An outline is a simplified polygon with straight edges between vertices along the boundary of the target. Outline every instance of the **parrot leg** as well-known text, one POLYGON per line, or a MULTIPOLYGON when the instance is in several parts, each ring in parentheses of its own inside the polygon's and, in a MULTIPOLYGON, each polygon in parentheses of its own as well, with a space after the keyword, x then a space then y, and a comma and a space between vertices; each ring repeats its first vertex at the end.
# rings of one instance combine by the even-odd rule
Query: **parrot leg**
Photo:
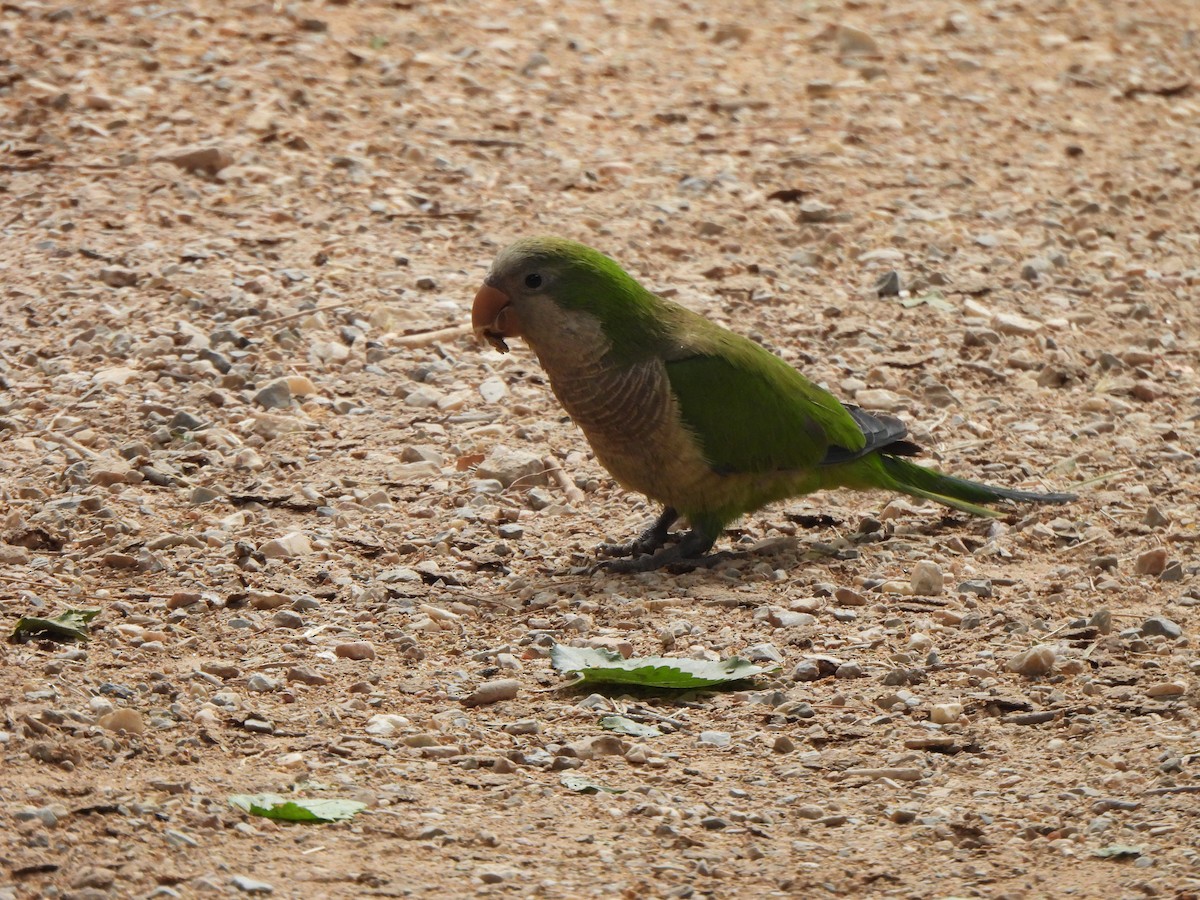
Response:
POLYGON ((608 556, 621 557, 636 557, 646 554, 651 554, 663 547, 669 536, 669 529, 680 516, 673 507, 666 507, 658 519, 631 542, 619 544, 607 543, 599 545, 598 552, 608 556))

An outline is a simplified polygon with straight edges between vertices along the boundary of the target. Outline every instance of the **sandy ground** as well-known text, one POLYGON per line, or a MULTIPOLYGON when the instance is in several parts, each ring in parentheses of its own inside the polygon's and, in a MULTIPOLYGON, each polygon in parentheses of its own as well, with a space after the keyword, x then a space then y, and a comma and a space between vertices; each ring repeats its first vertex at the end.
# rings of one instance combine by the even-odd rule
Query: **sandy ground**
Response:
POLYGON ((0 6, 0 623, 95 608, 90 642, 0 644, 0 897, 821 897, 1194 897, 1200 889, 1197 431, 1200 346, 1200 17, 1194 4, 1161 0, 537 3, 308 2, 14 3, 0 6), (630 537, 655 511, 615 485, 554 401, 534 358, 518 340, 507 357, 474 343, 467 326, 471 297, 500 245, 537 231, 563 234, 604 249, 650 286, 763 343, 845 399, 902 416, 939 466, 970 478, 1079 493, 1079 501, 980 521, 883 495, 836 493, 799 498, 744 518, 720 543, 746 552, 714 571, 634 576, 578 574, 600 541, 630 537), (571 690, 547 658, 555 641, 646 655, 755 658, 779 670, 728 690, 679 695, 571 690), (302 826, 252 818, 230 806, 230 795, 265 791, 367 803, 350 822, 302 826), (659 737, 612 737, 597 721, 614 710, 660 728, 659 737), (464 704, 481 683, 516 679, 515 698, 464 704), (622 793, 576 793, 562 776, 578 775, 622 793))

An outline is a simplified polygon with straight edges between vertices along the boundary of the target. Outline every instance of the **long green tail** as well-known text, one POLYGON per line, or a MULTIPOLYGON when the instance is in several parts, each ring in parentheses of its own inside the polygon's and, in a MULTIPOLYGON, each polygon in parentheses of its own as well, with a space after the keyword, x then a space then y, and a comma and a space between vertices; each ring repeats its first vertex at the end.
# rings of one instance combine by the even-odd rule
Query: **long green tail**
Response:
POLYGON ((1067 493, 1042 493, 997 487, 950 476, 936 470, 919 466, 901 457, 879 454, 878 458, 895 483, 890 486, 901 492, 933 501, 980 517, 997 517, 1004 514, 979 504, 1007 500, 1021 502, 1062 504, 1077 499, 1075 495, 1067 493))

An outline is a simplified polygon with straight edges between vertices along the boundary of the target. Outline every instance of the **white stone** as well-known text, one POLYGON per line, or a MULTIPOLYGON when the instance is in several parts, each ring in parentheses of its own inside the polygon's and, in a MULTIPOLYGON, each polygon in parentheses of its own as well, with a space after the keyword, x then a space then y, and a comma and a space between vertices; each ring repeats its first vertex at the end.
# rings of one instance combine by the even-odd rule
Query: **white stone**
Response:
POLYGON ((366 724, 365 729, 368 734, 386 737, 395 735, 405 727, 409 725, 409 720, 404 716, 392 714, 377 714, 370 717, 366 724))
POLYGON ((906 400, 900 395, 890 390, 877 388, 868 388, 856 392, 854 399, 856 404, 869 411, 894 412, 906 406, 906 400))
POLYGON ((1046 644, 1041 644, 1023 651, 1010 659, 1007 665, 1008 670, 1029 678, 1045 676, 1054 670, 1056 659, 1056 652, 1053 646, 1046 644))
POLYGON ((942 593, 944 585, 944 576, 940 566, 930 560, 923 560, 916 563, 912 571, 910 582, 913 594, 920 596, 935 596, 942 593))
POLYGON ((958 721, 962 714, 963 710, 963 704, 956 702, 948 702, 933 705, 930 710, 930 721, 936 724, 949 724, 958 721))
POLYGON ((503 446, 496 446, 486 459, 478 464, 475 475, 480 479, 494 479, 507 488, 519 481, 521 488, 547 484, 547 478, 541 457, 531 451, 511 449, 503 446))
POLYGON ((309 539, 301 532, 291 532, 281 537, 267 541, 257 549, 267 558, 289 558, 310 553, 312 549, 309 539))

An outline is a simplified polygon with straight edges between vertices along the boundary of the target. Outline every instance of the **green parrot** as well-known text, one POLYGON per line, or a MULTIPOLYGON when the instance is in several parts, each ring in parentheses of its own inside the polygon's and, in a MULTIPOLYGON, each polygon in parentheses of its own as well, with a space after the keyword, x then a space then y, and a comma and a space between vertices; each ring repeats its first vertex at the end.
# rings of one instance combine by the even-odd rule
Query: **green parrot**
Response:
POLYGON ((740 516, 775 501, 827 488, 882 489, 927 499, 979 516, 1001 515, 979 504, 1003 500, 1062 504, 1076 498, 1071 494, 1030 492, 966 481, 909 461, 918 451, 901 420, 844 404, 761 346, 645 289, 612 259, 585 245, 557 237, 535 237, 518 241, 500 252, 473 303, 472 322, 476 335, 506 353, 505 338, 523 336, 536 354, 560 403, 585 433, 599 461, 622 486, 663 504, 663 514, 633 542, 601 548, 614 558, 601 566, 621 573, 701 564, 724 528, 740 516), (670 546, 670 528, 683 515, 692 529, 670 546))

